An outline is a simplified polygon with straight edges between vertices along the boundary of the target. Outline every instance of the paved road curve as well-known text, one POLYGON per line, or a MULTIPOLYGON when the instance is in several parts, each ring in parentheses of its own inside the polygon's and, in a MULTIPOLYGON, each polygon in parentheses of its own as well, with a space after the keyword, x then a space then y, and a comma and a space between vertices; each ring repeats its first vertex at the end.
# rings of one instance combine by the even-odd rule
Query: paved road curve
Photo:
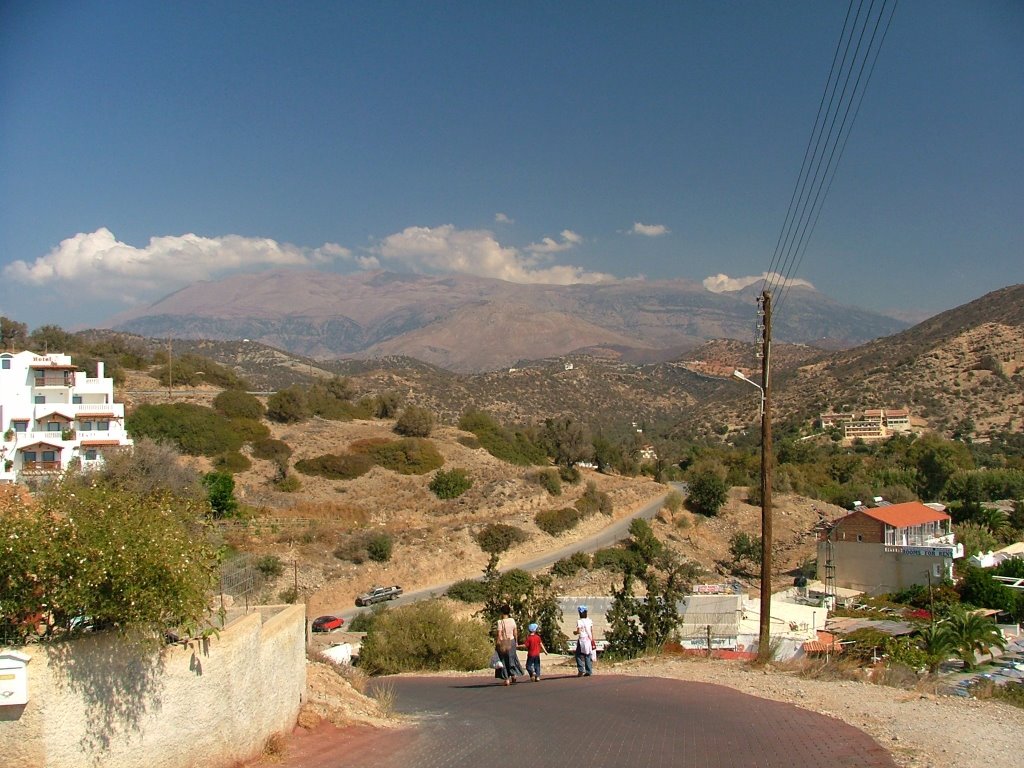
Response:
MULTIPOLYGON (((629 526, 635 518, 651 519, 660 511, 667 495, 666 493, 650 501, 637 511, 615 522, 593 535, 557 549, 549 551, 540 556, 528 561, 514 563, 502 566, 501 571, 517 568, 532 572, 538 571, 548 567, 558 560, 569 556, 578 551, 590 553, 628 537, 629 526)), ((382 604, 390 606, 399 606, 442 595, 455 581, 449 581, 418 590, 407 592, 395 600, 382 604)), ((361 609, 353 607, 342 607, 326 613, 343 617, 347 625, 361 609)), ((686 487, 684 483, 669 483, 672 489, 685 493, 686 487)), ((310 622, 316 616, 308 616, 310 622)))
POLYGON ((666 768, 896 768, 891 758, 871 737, 842 722, 783 703, 756 698, 725 687, 701 683, 597 673, 590 678, 547 676, 538 683, 522 682, 506 688, 485 677, 401 677, 377 682, 394 687, 397 711, 416 716, 416 726, 398 731, 335 731, 291 741, 287 756, 277 768, 409 768, 473 768, 502 765, 666 768))

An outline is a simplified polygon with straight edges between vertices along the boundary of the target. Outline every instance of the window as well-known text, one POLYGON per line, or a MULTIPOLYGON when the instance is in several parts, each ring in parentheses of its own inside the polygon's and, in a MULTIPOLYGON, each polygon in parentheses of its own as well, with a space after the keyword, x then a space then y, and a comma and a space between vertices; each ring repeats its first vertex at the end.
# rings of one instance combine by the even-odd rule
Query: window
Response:
POLYGON ((62 428, 60 423, 55 421, 51 421, 46 423, 46 432, 60 432, 62 428))
POLYGON ((96 424, 96 431, 109 431, 109 420, 99 420, 96 424))
POLYGON ((90 420, 80 420, 80 429, 84 431, 92 431, 93 427, 93 422, 90 420))
POLYGON ((93 448, 85 449, 85 460, 90 461, 95 461, 98 457, 98 453, 97 449, 93 448))
POLYGON ((52 450, 42 451, 42 462, 56 462, 56 452, 52 450))
POLYGON ((23 420, 21 421, 12 421, 12 427, 16 433, 25 433, 27 430, 28 422, 23 420))
POLYGON ((44 395, 36 395, 34 398, 34 403, 37 404, 44 404, 46 401, 46 396, 44 395))
POLYGON ((73 395, 72 398, 72 404, 82 404, 82 396, 80 395, 73 395))
POLYGON ((34 451, 23 451, 23 461, 33 463, 37 461, 37 453, 34 451))
POLYGON ((6 357, 1 359, 0 360, 0 366, 3 370, 7 370, 11 369, 11 359, 6 357))

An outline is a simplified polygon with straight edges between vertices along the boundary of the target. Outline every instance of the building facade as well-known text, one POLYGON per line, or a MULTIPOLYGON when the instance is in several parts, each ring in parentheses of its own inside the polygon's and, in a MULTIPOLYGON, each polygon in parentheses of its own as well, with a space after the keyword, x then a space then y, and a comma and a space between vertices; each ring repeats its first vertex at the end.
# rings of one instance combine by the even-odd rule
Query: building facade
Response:
POLYGON ((113 379, 104 376, 104 364, 98 361, 95 378, 72 364, 70 356, 58 353, 40 354, 26 351, 17 353, 0 352, 0 428, 4 429, 0 446, 0 484, 58 475, 74 465, 86 470, 102 463, 105 452, 121 449, 132 444, 124 428, 124 405, 114 402, 113 379))
POLYGON ((901 504, 889 504, 875 508, 859 507, 819 534, 818 549, 818 578, 831 588, 855 589, 873 595, 902 590, 916 584, 924 585, 952 578, 953 560, 964 556, 963 545, 956 543, 949 515, 919 502, 909 502, 901 504))

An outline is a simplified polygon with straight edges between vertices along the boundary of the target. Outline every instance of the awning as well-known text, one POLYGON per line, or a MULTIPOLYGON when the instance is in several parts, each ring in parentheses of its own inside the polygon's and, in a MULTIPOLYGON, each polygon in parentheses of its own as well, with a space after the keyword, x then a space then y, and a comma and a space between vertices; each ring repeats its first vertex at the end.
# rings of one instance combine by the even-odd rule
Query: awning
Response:
POLYGON ((79 412, 74 418, 79 421, 86 420, 109 419, 114 419, 119 418, 116 414, 108 412, 79 412))
POLYGON ((84 440, 79 444, 83 447, 105 447, 118 446, 123 445, 117 440, 84 440))

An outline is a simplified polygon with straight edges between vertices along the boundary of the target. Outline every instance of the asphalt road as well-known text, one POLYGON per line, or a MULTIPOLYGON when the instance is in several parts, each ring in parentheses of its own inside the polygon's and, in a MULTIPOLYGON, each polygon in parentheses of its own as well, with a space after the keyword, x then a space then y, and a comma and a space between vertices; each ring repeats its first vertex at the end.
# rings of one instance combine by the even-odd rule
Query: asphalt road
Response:
MULTIPOLYGON (((515 568, 532 572, 539 571, 549 567, 558 560, 580 551, 590 553, 613 544, 628 537, 628 528, 635 518, 652 519, 661 508, 668 492, 650 502, 636 512, 608 526, 594 535, 559 548, 527 561, 510 564, 501 568, 502 572, 515 568)), ((392 606, 399 606, 442 595, 456 581, 452 580, 422 589, 404 593, 401 597, 382 604, 392 606)), ((351 606, 325 612, 344 618, 346 625, 363 609, 351 606)), ((673 489, 685 493, 686 487, 685 483, 668 483, 673 489)), ((310 622, 315 617, 309 616, 310 622)))
POLYGON ((600 674, 600 668, 593 677, 543 676, 539 683, 523 682, 504 688, 488 677, 395 677, 373 682, 393 691, 395 711, 412 717, 413 726, 397 729, 325 728, 312 734, 291 737, 276 768, 409 768, 466 768, 510 764, 532 766, 582 766, 600 768, 896 768, 891 756, 868 735, 840 721, 787 704, 753 697, 722 686, 658 678, 600 674))

